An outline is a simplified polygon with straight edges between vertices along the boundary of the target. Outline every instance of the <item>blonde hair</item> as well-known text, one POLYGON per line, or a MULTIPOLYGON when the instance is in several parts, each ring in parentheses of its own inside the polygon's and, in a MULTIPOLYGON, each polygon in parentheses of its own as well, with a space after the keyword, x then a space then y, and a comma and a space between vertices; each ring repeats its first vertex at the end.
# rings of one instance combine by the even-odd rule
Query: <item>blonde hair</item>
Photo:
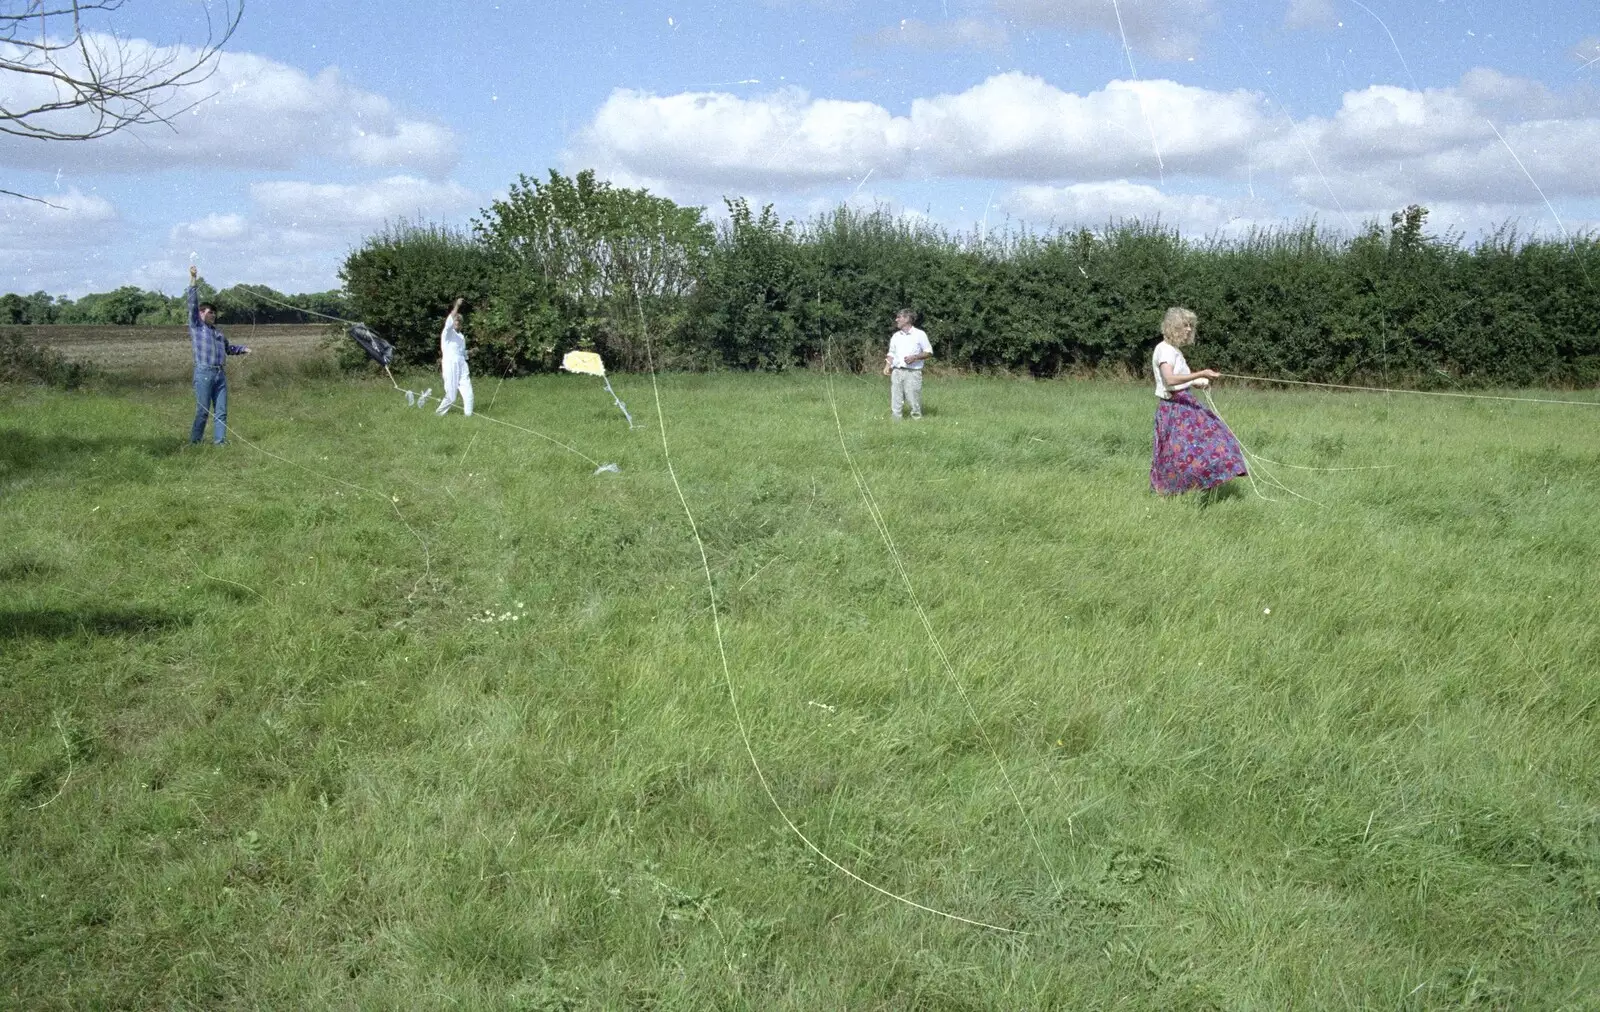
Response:
POLYGON ((1185 334, 1197 325, 1198 317, 1193 311, 1182 307, 1172 307, 1167 310, 1161 322, 1161 332, 1167 341, 1175 345, 1184 343, 1185 334))

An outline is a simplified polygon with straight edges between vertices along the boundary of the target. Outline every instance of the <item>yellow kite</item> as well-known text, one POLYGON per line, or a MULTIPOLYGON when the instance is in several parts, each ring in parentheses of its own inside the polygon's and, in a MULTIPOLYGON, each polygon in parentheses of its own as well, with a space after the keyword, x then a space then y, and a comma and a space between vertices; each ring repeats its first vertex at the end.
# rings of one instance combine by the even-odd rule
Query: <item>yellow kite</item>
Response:
POLYGON ((598 353, 574 350, 565 354, 562 361, 561 368, 566 371, 603 377, 607 374, 602 360, 598 353))
POLYGON ((624 403, 617 396, 607 378, 603 361, 597 353, 573 350, 565 354, 560 367, 565 371, 602 377, 605 388, 627 420, 630 430, 636 427, 634 422, 624 403))

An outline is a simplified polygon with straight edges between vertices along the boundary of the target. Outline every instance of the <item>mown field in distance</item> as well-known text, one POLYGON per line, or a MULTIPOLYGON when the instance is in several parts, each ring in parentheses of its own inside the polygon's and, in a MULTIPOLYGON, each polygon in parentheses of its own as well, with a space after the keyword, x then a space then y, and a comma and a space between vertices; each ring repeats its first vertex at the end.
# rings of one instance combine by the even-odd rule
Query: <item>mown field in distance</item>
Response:
POLYGON ((192 408, 186 385, 130 385, 72 394, 10 388, 0 400, 0 841, 4 995, 17 1008, 170 1007, 1117 1009, 1587 1009, 1600 991, 1600 637, 1595 624, 1597 408, 1218 389, 1218 403, 1250 447, 1287 464, 1386 470, 1276 473, 1307 498, 1151 497, 1146 486, 1153 398, 1144 385, 933 376, 923 422, 889 425, 882 380, 818 374, 662 376, 671 457, 706 544, 728 656, 723 673, 699 553, 665 467, 648 376, 614 377, 643 429, 630 432, 593 378, 478 379, 480 411, 569 443, 592 461, 500 424, 409 409, 385 381, 340 382, 270 370, 233 385, 233 447, 182 446, 192 408), (974 928, 894 901, 837 873, 786 827, 750 764, 729 690, 774 797, 825 854, 907 899, 1015 932, 974 928), (847 445, 929 619, 925 630, 847 463, 829 402, 830 381, 847 445))
MULTIPOLYGON (((186 327, 70 325, 25 326, 0 326, 0 336, 20 334, 57 352, 70 361, 86 363, 128 377, 161 377, 170 372, 182 372, 193 366, 190 338, 186 327)), ((230 343, 245 345, 252 349, 253 365, 265 361, 278 367, 317 355, 330 338, 330 327, 323 325, 277 324, 256 326, 231 322, 222 328, 230 343)), ((230 365, 243 367, 237 357, 230 365)))

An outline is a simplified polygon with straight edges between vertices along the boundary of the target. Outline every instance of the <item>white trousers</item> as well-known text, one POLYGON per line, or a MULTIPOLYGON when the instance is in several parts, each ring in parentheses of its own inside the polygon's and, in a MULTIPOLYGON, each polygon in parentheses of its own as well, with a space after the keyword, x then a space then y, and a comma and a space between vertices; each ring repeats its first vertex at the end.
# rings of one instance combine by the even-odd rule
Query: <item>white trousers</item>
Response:
POLYGON ((437 416, 446 414, 455 401, 459 390, 465 415, 472 416, 474 407, 474 396, 467 363, 464 357, 451 356, 444 359, 442 365, 444 396, 436 410, 437 416))
POLYGON ((922 413, 921 400, 922 370, 907 368, 894 368, 891 373, 891 414, 893 419, 897 420, 901 418, 903 404, 908 401, 912 418, 920 418, 922 413))

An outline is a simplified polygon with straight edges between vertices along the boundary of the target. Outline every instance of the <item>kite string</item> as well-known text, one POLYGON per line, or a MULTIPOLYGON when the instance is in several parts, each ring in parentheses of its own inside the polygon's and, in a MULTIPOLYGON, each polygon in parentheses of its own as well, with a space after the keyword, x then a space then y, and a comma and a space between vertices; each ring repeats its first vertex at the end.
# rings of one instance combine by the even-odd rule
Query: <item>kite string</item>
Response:
MULTIPOLYGON (((325 480, 383 500, 388 504, 402 524, 418 541, 422 548, 425 572, 415 582, 406 600, 412 599, 425 579, 431 580, 431 554, 428 541, 406 518, 399 505, 399 498, 318 470, 277 454, 249 440, 232 425, 216 417, 215 412, 208 412, 213 425, 220 425, 229 439, 236 441, 260 454, 325 480)), ((260 596, 253 588, 244 587, 260 596)), ((207 575, 202 572, 209 579, 217 579, 207 575)))
MULTIPOLYGON (((475 431, 472 436, 457 463, 458 468, 464 465, 464 462, 474 446, 480 432, 475 431)), ((506 376, 502 375, 498 379, 496 387, 491 398, 489 406, 492 409, 497 400, 498 394, 506 376)))
POLYGON ((416 580, 406 600, 413 599, 424 579, 431 580, 431 556, 428 542, 405 517, 399 506, 399 497, 388 495, 296 462, 257 445, 246 438, 231 425, 212 414, 213 424, 221 424, 230 439, 234 439, 259 453, 311 474, 386 501, 402 524, 421 543, 424 559, 424 574, 416 580))
MULTIPOLYGON (((240 285, 248 292, 257 297, 286 309, 353 326, 360 326, 359 322, 349 320, 336 316, 296 306, 257 291, 255 286, 240 285)), ((399 386, 392 373, 388 364, 383 363, 382 368, 396 390, 408 394, 414 393, 399 386)))
MULTIPOLYGON (((576 455, 598 467, 599 462, 571 446, 543 433, 479 413, 475 416, 543 439, 576 455)), ((268 301, 285 308, 314 315, 333 321, 351 325, 355 325, 358 321, 352 321, 339 317, 310 310, 302 309, 258 292, 252 287, 246 287, 246 290, 268 301)), ((388 366, 384 365, 384 370, 397 390, 402 390, 392 375, 388 366)), ((495 393, 498 395, 498 385, 495 393)), ((624 415, 628 414, 624 408, 624 415)), ((622 402, 618 401, 620 407, 622 402)))
POLYGON ((358 321, 352 321, 343 318, 293 305, 264 294, 256 290, 256 286, 239 285, 248 292, 257 297, 289 310, 349 325, 356 325, 358 321))
POLYGON ((1264 481, 1273 487, 1312 504, 1325 508, 1325 504, 1305 496, 1283 484, 1270 469, 1261 464, 1262 459, 1252 453, 1234 431, 1217 407, 1209 389, 1202 388, 1202 393, 1212 411, 1238 445, 1247 462, 1246 475, 1258 497, 1270 501, 1278 501, 1262 494, 1256 482, 1254 471, 1260 470, 1264 481))
MULTIPOLYGON (((1250 456, 1264 463, 1303 471, 1329 473, 1393 469, 1399 466, 1394 464, 1368 465, 1340 467, 1320 467, 1287 463, 1271 459, 1250 451, 1250 456)), ((1214 399, 1212 390, 1208 387, 1201 387, 1202 394, 1220 421, 1223 417, 1214 399)), ((1233 434, 1233 428, 1229 426, 1229 432, 1233 434)), ((1245 448, 1241 440, 1241 449, 1245 448)), ((1235 440, 1239 439, 1234 432, 1235 440)), ((1224 419, 1223 424, 1228 425, 1224 419)))
POLYGON ((617 395, 610 384, 609 377, 602 375, 603 382, 606 390, 613 398, 615 404, 624 415, 628 423, 630 431, 636 428, 634 421, 626 406, 617 395))
POLYGON ((1144 102, 1138 74, 1134 65, 1132 53, 1128 43, 1120 11, 1118 0, 1112 0, 1118 28, 1122 43, 1125 57, 1136 86, 1134 92, 1137 104, 1150 134, 1151 143, 1158 165, 1158 176, 1160 183, 1164 187, 1164 162, 1154 126, 1148 115, 1144 102))
POLYGON ((1433 391, 1330 383, 1229 373, 1220 373, 1226 378, 1248 381, 1355 391, 1371 393, 1403 394, 1526 403, 1532 403, 1600 407, 1600 401, 1521 397, 1469 393, 1450 391, 1433 391))
POLYGON ((697 546, 706 582, 716 644, 725 686, 740 737, 747 757, 767 798, 788 828, 809 850, 831 867, 851 880, 903 905, 953 921, 1010 935, 1028 936, 1033 933, 976 920, 920 903, 868 880, 836 860, 812 841, 790 816, 777 798, 753 748, 749 731, 740 707, 721 627, 719 609, 707 551, 696 520, 677 477, 671 457, 650 336, 638 294, 634 292, 646 348, 663 454, 667 470, 697 546))
MULTIPOLYGON (((597 467, 601 463, 574 447, 542 432, 491 416, 476 411, 471 417, 481 419, 540 438, 575 455, 597 467)), ((461 405, 452 405, 451 410, 465 410, 461 405)))
POLYGON ((865 477, 856 463, 846 441, 832 381, 832 374, 824 365, 828 396, 840 445, 856 486, 892 561, 916 613, 930 641, 942 671, 961 699, 967 712, 989 750, 1036 849, 1056 888, 1061 889, 1061 883, 996 745, 988 733, 947 652, 938 637, 910 577, 903 558, 893 539, 882 511, 865 477))

